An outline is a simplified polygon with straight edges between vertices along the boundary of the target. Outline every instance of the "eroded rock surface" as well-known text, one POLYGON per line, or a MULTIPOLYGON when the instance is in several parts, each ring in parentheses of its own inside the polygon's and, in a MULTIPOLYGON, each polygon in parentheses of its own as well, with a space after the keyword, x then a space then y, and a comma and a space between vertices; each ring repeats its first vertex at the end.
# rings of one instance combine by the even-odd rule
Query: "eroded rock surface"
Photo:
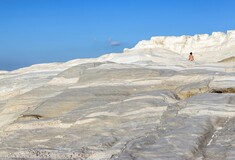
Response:
MULTIPOLYGON (((235 64, 231 61, 224 63, 213 62, 205 64, 203 61, 189 62, 180 54, 170 51, 165 48, 155 49, 150 48, 144 49, 131 50, 127 53, 106 55, 97 59, 75 60, 64 63, 38 65, 10 72, 1 72, 0 79, 0 155, 1 159, 67 159, 110 160, 183 160, 193 159, 198 160, 231 160, 235 159, 235 64)), ((229 32, 230 39, 232 39, 233 32, 229 32)), ((214 59, 223 59, 223 55, 214 59)), ((203 42, 208 38, 205 34, 203 42)), ((220 36, 214 33, 214 37, 220 36)))

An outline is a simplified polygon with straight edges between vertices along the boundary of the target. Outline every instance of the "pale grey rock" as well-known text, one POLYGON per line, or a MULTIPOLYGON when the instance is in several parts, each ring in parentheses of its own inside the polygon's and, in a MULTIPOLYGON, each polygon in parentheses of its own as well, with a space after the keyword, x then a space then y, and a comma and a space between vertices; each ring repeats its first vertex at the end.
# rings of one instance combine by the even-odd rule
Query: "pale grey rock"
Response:
MULTIPOLYGON (((65 63, 40 64, 10 72, 0 72, 0 159, 60 159, 115 160, 216 160, 225 159, 230 160, 235 159, 235 85, 235 71, 233 62, 219 63, 215 62, 205 63, 203 61, 189 62, 182 55, 164 48, 143 48, 126 51, 122 54, 109 54, 96 59, 73 60, 65 63)), ((227 37, 222 34, 215 34, 210 37, 210 41, 220 36, 227 37)), ((214 60, 224 59, 224 55, 219 58, 216 53, 214 60)), ((207 36, 200 36, 205 42, 207 36)), ((220 54, 228 51, 220 49, 220 54)), ((206 48, 203 43, 203 52, 206 48)), ((232 31, 228 36, 234 35, 232 31)), ((233 47, 229 41, 230 49, 233 47)), ((231 56, 232 51, 227 55, 231 56)), ((198 39, 196 37, 188 39, 198 39)), ((174 39, 178 41, 183 39, 174 39)))

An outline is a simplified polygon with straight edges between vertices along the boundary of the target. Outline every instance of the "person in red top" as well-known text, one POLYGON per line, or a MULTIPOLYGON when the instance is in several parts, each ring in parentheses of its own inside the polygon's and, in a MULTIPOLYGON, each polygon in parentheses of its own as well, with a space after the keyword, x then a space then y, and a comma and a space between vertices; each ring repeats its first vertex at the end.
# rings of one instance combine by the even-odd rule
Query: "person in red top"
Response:
POLYGON ((192 53, 193 52, 190 52, 189 59, 187 60, 192 61, 194 61, 194 57, 192 53))

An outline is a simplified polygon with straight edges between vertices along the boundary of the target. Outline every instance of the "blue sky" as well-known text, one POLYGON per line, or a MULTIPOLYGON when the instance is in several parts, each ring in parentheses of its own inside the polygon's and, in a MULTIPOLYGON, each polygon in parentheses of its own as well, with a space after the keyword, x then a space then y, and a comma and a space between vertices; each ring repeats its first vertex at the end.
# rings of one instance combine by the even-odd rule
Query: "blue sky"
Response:
POLYGON ((199 33, 210 33, 214 31, 224 31, 235 29, 235 0, 0 0, 0 70, 11 70, 37 63, 57 62, 61 62, 79 58, 84 58, 97 57, 103 54, 113 52, 120 52, 125 48, 132 48, 138 41, 158 35, 182 35, 184 34, 191 35, 199 33))

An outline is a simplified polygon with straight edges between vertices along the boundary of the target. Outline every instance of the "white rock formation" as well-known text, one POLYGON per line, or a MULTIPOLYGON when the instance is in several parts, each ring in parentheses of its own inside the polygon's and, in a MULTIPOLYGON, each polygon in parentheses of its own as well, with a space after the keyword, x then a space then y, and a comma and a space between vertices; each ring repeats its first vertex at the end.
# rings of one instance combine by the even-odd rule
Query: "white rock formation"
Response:
MULTIPOLYGON (((227 33, 226 34, 222 32, 216 32, 212 33, 212 35, 205 34, 190 36, 182 36, 178 37, 172 36, 162 36, 152 37, 151 40, 145 40, 141 41, 133 48, 131 50, 148 49, 150 48, 155 49, 161 48, 169 50, 174 52, 179 53, 182 55, 184 54, 186 55, 191 52, 195 53, 198 57, 199 60, 203 59, 205 63, 206 62, 217 61, 221 58, 229 57, 230 56, 234 56, 235 48, 235 31, 233 30, 231 31, 227 31, 227 33)), ((127 52, 131 49, 125 49, 125 52, 127 52)))
POLYGON ((235 31, 228 31, 227 34, 217 32, 210 35, 204 35, 173 37, 155 37, 148 41, 143 41, 137 44, 134 48, 125 50, 123 54, 108 54, 98 58, 90 59, 73 60, 65 63, 40 64, 10 72, 0 72, 0 159, 77 159, 100 160, 171 160, 195 159, 206 160, 231 160, 235 159, 235 61, 235 31), (194 54, 196 62, 188 62, 187 57, 191 50, 194 54))

